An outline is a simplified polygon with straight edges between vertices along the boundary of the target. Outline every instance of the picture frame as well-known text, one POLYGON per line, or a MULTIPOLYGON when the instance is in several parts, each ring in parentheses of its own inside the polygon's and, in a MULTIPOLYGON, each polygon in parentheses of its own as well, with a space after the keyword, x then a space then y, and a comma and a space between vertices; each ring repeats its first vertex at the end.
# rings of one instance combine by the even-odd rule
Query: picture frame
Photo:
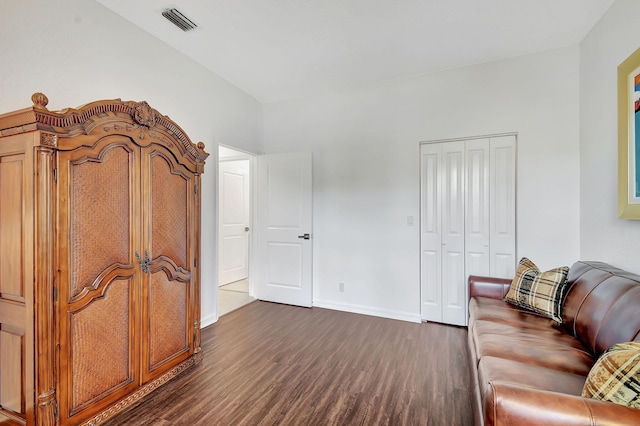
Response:
POLYGON ((619 218, 640 220, 640 48, 618 66, 618 182, 619 218))

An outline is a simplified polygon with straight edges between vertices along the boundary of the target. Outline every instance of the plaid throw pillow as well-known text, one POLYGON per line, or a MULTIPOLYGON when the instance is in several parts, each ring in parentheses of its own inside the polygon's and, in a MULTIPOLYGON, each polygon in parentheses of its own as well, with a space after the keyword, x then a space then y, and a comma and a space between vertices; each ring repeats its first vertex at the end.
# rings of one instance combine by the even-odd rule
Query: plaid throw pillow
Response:
POLYGON ((628 406, 633 408, 640 409, 640 342, 628 342, 614 345, 602 355, 590 370, 582 392, 583 397, 598 399, 628 406))
POLYGON ((561 310, 566 291, 566 278, 569 271, 568 267, 559 267, 542 273, 533 262, 527 258, 522 258, 519 263, 514 279, 504 300, 514 305, 552 319, 558 323, 562 323, 561 310))

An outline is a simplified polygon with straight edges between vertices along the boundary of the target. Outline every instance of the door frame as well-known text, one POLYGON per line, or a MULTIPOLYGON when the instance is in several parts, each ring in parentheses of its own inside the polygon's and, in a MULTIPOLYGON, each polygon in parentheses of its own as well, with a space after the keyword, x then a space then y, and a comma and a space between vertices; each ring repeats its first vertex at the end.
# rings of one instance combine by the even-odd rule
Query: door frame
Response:
POLYGON ((249 256, 248 262, 249 268, 249 295, 253 297, 255 293, 254 284, 256 278, 257 256, 257 238, 254 237, 257 221, 257 179, 257 158, 260 154, 254 153, 228 145, 218 143, 216 151, 216 209, 215 220, 216 240, 215 245, 216 249, 215 256, 216 271, 215 278, 215 288, 214 290, 216 306, 214 323, 218 321, 219 317, 219 274, 220 252, 219 240, 220 220, 220 196, 219 165, 221 161, 249 160, 250 178, 250 215, 249 256), (231 150, 237 152, 237 155, 229 155, 221 159, 219 153, 221 148, 231 150))

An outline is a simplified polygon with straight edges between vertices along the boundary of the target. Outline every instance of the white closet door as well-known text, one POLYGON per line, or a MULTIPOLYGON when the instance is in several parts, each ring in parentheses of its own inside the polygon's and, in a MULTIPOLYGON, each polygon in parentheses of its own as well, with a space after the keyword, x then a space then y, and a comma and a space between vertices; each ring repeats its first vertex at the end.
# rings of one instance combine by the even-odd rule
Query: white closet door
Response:
POLYGON ((420 223, 421 237, 421 313, 422 320, 442 322, 442 296, 441 292, 442 274, 441 270, 442 256, 440 185, 440 166, 442 150, 442 144, 421 144, 421 219, 420 223))
POLYGON ((470 275, 482 275, 486 276, 490 274, 490 186, 489 182, 490 170, 490 139, 467 140, 466 147, 466 180, 465 242, 466 262, 466 278, 470 275))
POLYGON ((490 173, 490 207, 491 211, 490 228, 490 275, 498 277, 511 278, 515 275, 516 255, 516 143, 515 135, 491 138, 490 145, 491 166, 490 173))
POLYGON ((433 143, 421 145, 421 314, 423 320, 460 325, 467 325, 468 287, 467 282, 469 274, 505 277, 512 277, 515 271, 516 192, 515 171, 516 141, 514 136, 500 136, 496 137, 433 143))
POLYGON ((465 264, 465 150, 465 142, 449 142, 442 145, 442 158, 443 164, 441 189, 442 221, 442 294, 443 314, 442 321, 450 324, 465 325, 467 320, 466 316, 467 308, 465 264))

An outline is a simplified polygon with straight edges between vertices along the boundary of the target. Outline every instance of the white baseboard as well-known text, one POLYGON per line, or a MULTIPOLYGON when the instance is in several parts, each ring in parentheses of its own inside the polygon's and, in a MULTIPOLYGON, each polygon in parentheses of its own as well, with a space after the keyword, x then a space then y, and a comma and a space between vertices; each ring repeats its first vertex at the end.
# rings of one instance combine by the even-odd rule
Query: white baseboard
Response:
POLYGON ((212 314, 205 317, 201 318, 201 329, 213 324, 217 322, 218 318, 216 314, 212 314))
POLYGON ((409 322, 422 323, 420 314, 413 314, 401 311, 396 311, 373 308, 367 306, 341 303, 325 300, 316 300, 313 301, 313 306, 316 307, 361 314, 397 320, 407 321, 409 322))

